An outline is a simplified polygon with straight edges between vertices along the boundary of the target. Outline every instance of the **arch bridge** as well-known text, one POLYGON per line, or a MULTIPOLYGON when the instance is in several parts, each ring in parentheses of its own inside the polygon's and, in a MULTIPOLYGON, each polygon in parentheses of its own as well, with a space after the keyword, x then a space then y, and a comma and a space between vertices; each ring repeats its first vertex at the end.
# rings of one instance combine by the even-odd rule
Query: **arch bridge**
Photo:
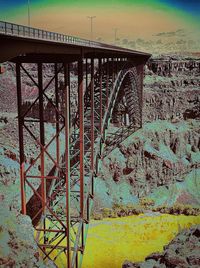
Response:
POLYGON ((21 212, 30 216, 36 231, 35 237, 40 253, 44 260, 50 260, 59 267, 81 267, 86 241, 91 209, 95 192, 95 178, 98 174, 98 165, 103 155, 103 147, 107 138, 107 145, 112 144, 107 137, 107 130, 110 123, 123 130, 126 125, 132 127, 132 131, 142 126, 142 106, 143 68, 150 55, 145 53, 70 36, 0 21, 0 63, 9 61, 14 63, 16 75, 16 85, 18 105, 18 118, 20 162, 21 212), (25 95, 27 84, 31 90, 31 100, 25 95))

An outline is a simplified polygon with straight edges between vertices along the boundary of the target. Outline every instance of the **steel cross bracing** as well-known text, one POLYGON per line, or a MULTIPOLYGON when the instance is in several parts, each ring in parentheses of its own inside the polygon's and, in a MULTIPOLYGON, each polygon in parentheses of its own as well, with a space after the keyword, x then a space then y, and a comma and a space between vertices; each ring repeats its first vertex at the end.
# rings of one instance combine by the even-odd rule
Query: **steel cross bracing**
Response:
POLYGON ((112 58, 86 59, 80 58, 77 63, 78 73, 78 89, 76 93, 72 92, 70 71, 71 65, 67 63, 50 65, 52 76, 47 82, 45 75, 45 65, 41 63, 34 64, 34 74, 30 73, 25 63, 16 62, 16 70, 18 101, 20 154, 21 193, 22 213, 30 215, 36 231, 35 237, 43 259, 52 261, 59 267, 80 267, 85 247, 88 226, 94 193, 94 179, 98 173, 98 162, 102 156, 103 146, 106 139, 108 126, 112 117, 112 113, 120 96, 119 91, 124 89, 127 100, 137 115, 135 120, 132 109, 129 111, 131 127, 137 119, 141 125, 141 110, 140 96, 140 75, 138 71, 141 66, 136 68, 133 63, 124 59, 112 58), (30 103, 25 105, 22 96, 22 86, 26 76, 37 89, 37 97, 30 103), (29 163, 25 161, 31 139, 34 144, 35 156, 29 163), (54 124, 55 132, 53 136, 47 137, 48 122, 54 124), (73 102, 77 95, 77 112, 72 114, 73 102), (50 111, 50 118, 47 111, 50 111))
POLYGON ((83 76, 83 59, 78 61, 78 109, 75 117, 70 116, 70 101, 72 97, 70 93, 70 64, 64 64, 60 66, 55 64, 53 77, 44 87, 43 78, 43 66, 41 63, 37 64, 38 74, 38 81, 35 80, 26 69, 25 65, 21 63, 16 63, 18 98, 21 168, 21 189, 22 213, 30 215, 35 226, 36 230, 36 239, 44 259, 50 259, 59 266, 59 259, 65 259, 65 263, 62 267, 80 267, 85 246, 88 225, 90 216, 90 212, 94 191, 94 178, 98 172, 98 161, 101 155, 103 143, 106 137, 106 132, 119 91, 126 76, 134 73, 135 69, 132 64, 116 59, 98 59, 98 70, 94 72, 94 59, 86 60, 86 68, 90 65, 91 80, 88 86, 88 72, 86 71, 86 89, 84 93, 83 76), (24 112, 23 107, 21 89, 21 72, 27 75, 38 88, 38 96, 24 112), (25 157, 23 135, 25 130, 36 143, 39 153, 35 159, 32 159, 31 163, 25 167, 25 157), (48 142, 45 138, 45 125, 47 124, 44 113, 46 102, 50 103, 54 111, 54 115, 51 119, 50 122, 55 124, 56 133, 48 142), (37 103, 39 108, 38 115, 38 120, 29 118, 29 113, 37 103), (39 126, 39 137, 36 137, 30 126, 33 122, 39 126), (50 98, 47 93, 48 89, 53 82, 54 84, 54 99, 50 98), (61 91, 64 98, 64 109, 60 108, 59 91, 61 91), (61 134, 64 134, 65 140, 65 150, 61 151, 61 134), (59 89, 59 76, 62 72, 64 79, 64 85, 59 89), (49 147, 55 142, 56 152, 55 156, 49 151, 49 147), (29 186, 33 194, 29 200, 26 200, 26 192, 29 186), (52 166, 46 167, 45 158, 51 159, 52 166), (37 176, 34 167, 40 161, 37 176), (39 183, 34 182, 39 179, 39 183))

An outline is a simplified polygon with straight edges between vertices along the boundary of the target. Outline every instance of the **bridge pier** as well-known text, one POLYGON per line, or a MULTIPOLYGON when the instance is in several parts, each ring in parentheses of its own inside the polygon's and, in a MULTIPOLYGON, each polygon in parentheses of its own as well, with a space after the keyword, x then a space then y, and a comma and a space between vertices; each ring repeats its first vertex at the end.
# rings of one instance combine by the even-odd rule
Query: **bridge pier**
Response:
POLYGON ((21 82, 21 74, 20 65, 18 62, 16 65, 16 81, 18 106, 18 126, 19 140, 19 144, 20 164, 20 182, 21 192, 20 190, 21 196, 21 210, 22 214, 26 215, 26 203, 25 188, 24 190, 25 184, 25 165, 24 148, 23 131, 23 127, 24 121, 22 115, 22 101, 21 82))
POLYGON ((65 113, 64 115, 65 119, 65 178, 66 190, 65 194, 66 198, 66 237, 67 241, 66 245, 67 251, 66 250, 67 260, 67 267, 71 267, 71 249, 70 230, 71 226, 70 225, 71 221, 70 208, 71 197, 70 199, 71 192, 70 181, 70 160, 69 162, 70 156, 70 105, 70 71, 69 64, 64 64, 64 89, 65 105, 64 109, 65 113))
POLYGON ((84 251, 92 201, 94 194, 94 179, 98 172, 98 162, 103 150, 103 142, 106 138, 108 125, 113 112, 124 94, 130 67, 123 69, 124 62, 114 58, 97 58, 96 62, 94 57, 85 59, 81 56, 76 60, 78 71, 77 76, 78 80, 77 87, 77 101, 78 105, 76 115, 72 113, 72 106, 75 91, 71 91, 71 81, 70 63, 66 62, 61 63, 55 62, 51 67, 53 71, 52 76, 47 83, 45 79, 45 64, 41 62, 32 63, 37 69, 37 78, 33 77, 27 68, 26 62, 16 62, 16 69, 18 100, 20 159, 20 165, 22 213, 30 216, 35 227, 38 246, 44 259, 51 259, 54 263, 58 263, 59 258, 66 256, 66 267, 80 267, 84 251), (37 87, 38 95, 33 102, 24 104, 22 97, 21 71, 25 81, 24 75, 37 87), (32 138, 36 145, 38 153, 29 165, 25 161, 27 152, 24 148, 25 142, 24 130, 32 138), (53 138, 47 140, 47 130, 49 122, 55 126, 53 138), (32 122, 38 126, 39 133, 33 133, 31 127, 32 122), (31 199, 26 199, 28 186, 33 193, 31 199), (51 154, 49 149, 52 144, 56 151, 51 154), (34 171, 38 168, 38 174, 32 174, 30 170, 34 171), (63 149, 62 137, 64 137, 65 144, 63 149), (84 59, 85 61, 85 77, 84 74, 84 59), (52 164, 48 168, 50 160, 52 164), (90 71, 90 81, 88 77, 90 71))

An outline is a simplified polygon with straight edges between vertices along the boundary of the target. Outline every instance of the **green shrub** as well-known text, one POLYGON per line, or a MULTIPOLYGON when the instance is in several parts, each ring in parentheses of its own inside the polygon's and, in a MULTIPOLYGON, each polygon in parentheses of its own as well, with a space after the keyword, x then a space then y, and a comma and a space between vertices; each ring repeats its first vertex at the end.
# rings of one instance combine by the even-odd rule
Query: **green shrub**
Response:
POLYGON ((138 215, 144 213, 143 208, 141 206, 137 205, 136 205, 132 207, 132 215, 138 215))
POLYGON ((112 211, 111 215, 110 213, 110 218, 117 218, 118 216, 116 212, 114 211, 112 211))
POLYGON ((102 216, 105 218, 111 217, 112 211, 112 209, 108 208, 102 208, 101 213, 102 211, 102 216))
POLYGON ((92 216, 93 219, 96 220, 103 220, 103 215, 100 213, 94 213, 92 216))
POLYGON ((200 215, 200 208, 198 207, 199 208, 195 207, 192 209, 194 210, 194 214, 195 216, 200 215))
POLYGON ((121 208, 122 204, 116 203, 114 203, 112 207, 113 210, 116 210, 121 208))
POLYGON ((180 215, 181 214, 185 214, 183 213, 184 211, 184 205, 182 204, 177 203, 175 204, 171 207, 170 208, 170 214, 180 215))
POLYGON ((118 216, 119 217, 129 216, 134 215, 138 215, 144 212, 143 211, 143 210, 141 206, 132 204, 124 205, 118 204, 114 204, 113 207, 113 209, 118 216))
POLYGON ((155 204, 154 200, 146 197, 142 197, 144 198, 140 198, 139 202, 140 206, 144 208, 145 209, 152 209, 152 208, 155 204))
POLYGON ((197 212, 196 214, 195 208, 194 208, 190 205, 185 205, 184 207, 183 214, 188 215, 195 215, 195 216, 199 214, 197 212))

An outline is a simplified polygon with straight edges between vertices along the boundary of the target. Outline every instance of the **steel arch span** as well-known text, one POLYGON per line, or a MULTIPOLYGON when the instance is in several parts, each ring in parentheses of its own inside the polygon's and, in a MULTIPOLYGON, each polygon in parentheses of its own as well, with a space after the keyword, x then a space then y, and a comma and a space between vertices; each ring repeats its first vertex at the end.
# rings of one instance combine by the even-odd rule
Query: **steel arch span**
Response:
POLYGON ((0 34, 0 61, 10 60, 16 64, 16 82, 18 105, 19 142, 20 156, 21 208, 22 213, 30 216, 35 229, 35 237, 41 256, 45 261, 49 259, 59 267, 77 268, 81 266, 90 218, 90 213, 94 196, 94 180, 98 173, 98 163, 105 154, 104 147, 106 141, 108 144, 107 131, 110 123, 115 124, 120 127, 131 126, 132 130, 142 126, 142 102, 143 68, 150 55, 148 54, 127 49, 57 34, 17 25, 0 22, 1 27, 0 34), (23 93, 26 83, 31 83, 34 92, 32 100, 27 101, 24 97, 23 93))
POLYGON ((110 114, 112 123, 117 125, 119 127, 123 125, 127 126, 131 125, 135 127, 135 128, 143 126, 142 125, 142 101, 141 88, 140 73, 138 73, 137 69, 134 65, 129 62, 123 67, 124 72, 122 81, 121 85, 118 89, 115 94, 116 97, 113 104, 112 114, 111 115, 110 114))

